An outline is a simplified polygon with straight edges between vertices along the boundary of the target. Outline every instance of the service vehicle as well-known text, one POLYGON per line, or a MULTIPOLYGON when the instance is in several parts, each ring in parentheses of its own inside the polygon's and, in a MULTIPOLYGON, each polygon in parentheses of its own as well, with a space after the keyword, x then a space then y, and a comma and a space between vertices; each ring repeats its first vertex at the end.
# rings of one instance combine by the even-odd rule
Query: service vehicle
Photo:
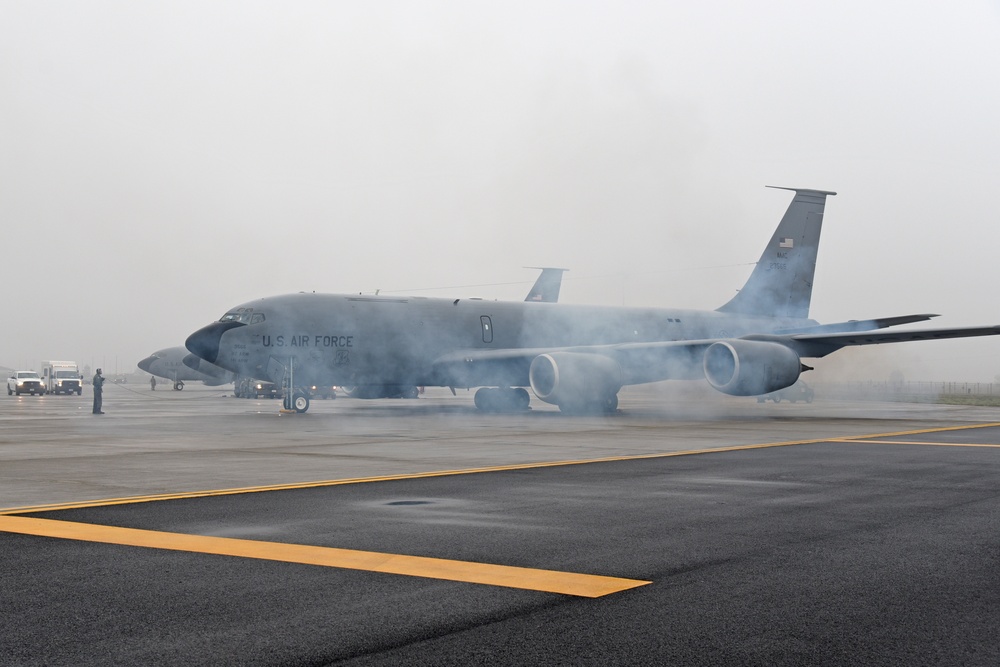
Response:
POLYGON ((280 398, 282 395, 281 387, 275 383, 266 381, 259 380, 254 378, 239 377, 234 384, 234 396, 238 398, 246 398, 250 399, 263 398, 280 398))
POLYGON ((32 395, 45 395, 45 388, 42 379, 36 371, 14 371, 7 381, 7 387, 8 395, 15 394, 19 396, 23 393, 28 393, 32 395))
POLYGON ((82 394, 82 377, 75 361, 41 361, 41 377, 47 393, 56 394, 82 394))
POLYGON ((306 388, 312 397, 316 398, 335 399, 338 387, 335 385, 311 385, 306 388))
POLYGON ((345 385, 340 388, 346 395, 352 398, 370 399, 383 398, 393 398, 416 399, 422 391, 420 387, 409 385, 345 385))

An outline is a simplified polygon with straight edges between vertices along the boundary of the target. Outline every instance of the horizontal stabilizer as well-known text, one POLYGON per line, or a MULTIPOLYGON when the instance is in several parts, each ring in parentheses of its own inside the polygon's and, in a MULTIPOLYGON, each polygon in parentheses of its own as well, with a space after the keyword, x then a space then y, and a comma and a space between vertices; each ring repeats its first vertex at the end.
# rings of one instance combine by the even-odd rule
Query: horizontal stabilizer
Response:
POLYGON ((1000 325, 992 326, 954 328, 946 329, 921 329, 879 332, 875 331, 822 334, 797 334, 789 336, 786 343, 804 357, 822 357, 845 347, 867 345, 974 337, 1000 335, 1000 325))
POLYGON ((927 321, 940 315, 934 314, 917 314, 911 315, 862 320, 854 320, 843 322, 779 330, 773 333, 780 334, 822 334, 860 332, 881 329, 910 323, 927 321))
POLYGON ((828 191, 813 189, 799 188, 779 186, 764 186, 773 189, 781 189, 813 196, 827 196, 825 195, 835 196, 837 193, 833 191, 828 191))

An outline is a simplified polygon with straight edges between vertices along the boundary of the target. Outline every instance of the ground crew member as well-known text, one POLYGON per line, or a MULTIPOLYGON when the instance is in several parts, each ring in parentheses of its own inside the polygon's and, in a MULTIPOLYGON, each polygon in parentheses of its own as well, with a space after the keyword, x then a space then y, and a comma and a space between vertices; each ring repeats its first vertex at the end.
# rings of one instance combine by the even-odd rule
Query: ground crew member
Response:
POLYGON ((151 376, 150 380, 151 390, 151 391, 155 391, 156 383, 156 381, 155 376, 151 376))
POLYGON ((103 386, 105 379, 102 375, 102 370, 98 368, 92 381, 93 391, 93 414, 105 414, 102 410, 102 400, 103 386))

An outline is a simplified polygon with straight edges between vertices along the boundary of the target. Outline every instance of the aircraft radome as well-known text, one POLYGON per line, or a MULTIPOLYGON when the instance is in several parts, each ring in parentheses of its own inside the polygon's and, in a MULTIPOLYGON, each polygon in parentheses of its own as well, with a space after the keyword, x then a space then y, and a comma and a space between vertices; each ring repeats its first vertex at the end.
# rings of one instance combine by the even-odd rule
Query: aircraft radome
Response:
MULTIPOLYGON (((619 390, 624 386, 673 379, 704 379, 720 393, 742 396, 762 395, 792 385, 808 367, 801 360, 822 357, 848 346, 992 335, 1000 334, 1000 326, 878 331, 896 325, 929 320, 936 315, 922 314, 825 324, 809 319, 810 299, 826 199, 835 192, 784 187, 796 193, 745 285, 730 301, 713 311, 575 305, 549 302, 514 302, 436 298, 302 293, 262 298, 231 308, 221 319, 190 335, 185 345, 195 356, 235 373, 287 383, 291 387, 326 384, 364 386, 366 397, 391 396, 404 386, 479 387, 474 401, 481 410, 527 409, 530 399, 526 386, 540 399, 570 413, 599 413, 617 410, 619 390)), ((286 393, 286 407, 302 412, 309 408, 309 393, 298 389, 286 393)))

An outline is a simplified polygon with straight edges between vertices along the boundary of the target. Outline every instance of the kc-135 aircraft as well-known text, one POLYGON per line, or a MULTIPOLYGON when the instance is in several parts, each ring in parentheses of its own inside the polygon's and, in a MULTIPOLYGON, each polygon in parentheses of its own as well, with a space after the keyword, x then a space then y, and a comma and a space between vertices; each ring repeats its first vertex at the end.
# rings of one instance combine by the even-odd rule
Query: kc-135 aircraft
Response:
MULTIPOLYGON (((433 298, 301 293, 257 299, 230 309, 221 319, 193 333, 186 341, 187 349, 201 359, 239 374, 282 382, 292 387, 327 384, 367 386, 369 397, 389 396, 401 385, 477 388, 475 403, 482 410, 527 409, 530 399, 526 386, 540 399, 570 414, 615 412, 621 387, 672 379, 705 379, 717 391, 736 396, 761 395, 791 386, 808 367, 801 359, 822 357, 848 346, 993 335, 1000 334, 1000 326, 879 331, 892 326, 929 320, 937 315, 921 314, 824 324, 809 319, 809 307, 826 198, 837 193, 812 189, 782 188, 796 193, 743 288, 730 301, 711 311, 433 298)), ((309 392, 294 390, 285 407, 304 413, 309 407, 309 392)))
POLYGON ((151 355, 138 362, 137 366, 142 370, 156 376, 172 381, 174 390, 182 390, 186 381, 200 381, 209 386, 216 386, 233 382, 233 373, 191 355, 185 347, 177 346, 156 351, 151 355))

